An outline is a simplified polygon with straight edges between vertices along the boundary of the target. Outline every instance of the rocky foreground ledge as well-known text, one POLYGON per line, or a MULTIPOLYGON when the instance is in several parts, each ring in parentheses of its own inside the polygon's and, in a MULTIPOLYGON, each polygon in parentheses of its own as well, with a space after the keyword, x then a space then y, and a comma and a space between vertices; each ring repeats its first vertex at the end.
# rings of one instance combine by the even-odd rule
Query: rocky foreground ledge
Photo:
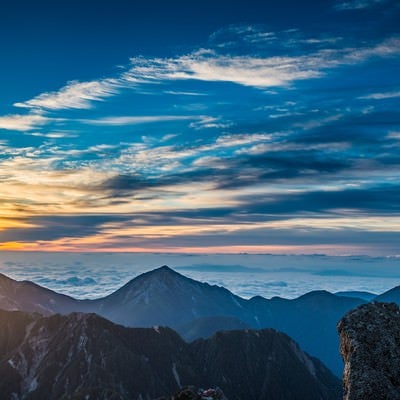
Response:
POLYGON ((345 364, 343 375, 344 400, 400 400, 400 309, 395 303, 370 303, 361 306, 345 315, 338 323, 338 330, 340 337, 340 351, 345 364))

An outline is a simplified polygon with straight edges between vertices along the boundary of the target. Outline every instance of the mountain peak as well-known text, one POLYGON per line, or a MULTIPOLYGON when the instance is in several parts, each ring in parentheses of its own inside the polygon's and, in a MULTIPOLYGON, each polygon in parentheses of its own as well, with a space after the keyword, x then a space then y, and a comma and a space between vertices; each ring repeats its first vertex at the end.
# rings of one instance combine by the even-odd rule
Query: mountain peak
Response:
POLYGON ((246 314, 245 301, 223 288, 194 280, 183 275, 165 265, 153 270, 143 273, 127 283, 120 289, 101 301, 101 313, 119 323, 126 325, 146 326, 165 325, 176 328, 199 318, 211 316, 231 316, 239 318, 246 314))
POLYGON ((151 272, 155 273, 160 272, 163 272, 179 274, 167 265, 164 265, 151 271, 151 272))
MULTIPOLYGON (((198 282, 184 276, 175 271, 166 265, 161 266, 161 267, 142 273, 131 280, 115 292, 108 296, 107 299, 113 299, 117 298, 121 299, 125 302, 135 302, 139 300, 145 304, 155 303, 160 300, 160 296, 163 297, 166 293, 170 293, 175 297, 183 292, 190 291, 193 285, 198 285, 198 282)), ((166 300, 164 297, 164 303, 166 300)))
POLYGON ((190 278, 187 278, 166 265, 157 268, 140 274, 129 281, 123 286, 115 292, 107 297, 111 297, 118 293, 122 293, 133 288, 138 286, 143 288, 143 285, 148 285, 156 283, 160 283, 170 284, 176 281, 178 278, 190 280, 190 278))
POLYGON ((177 278, 186 279, 190 279, 174 270, 168 266, 164 265, 162 266, 154 269, 143 273, 131 280, 131 282, 133 282, 137 280, 151 280, 163 281, 166 279, 170 279, 174 280, 177 278))

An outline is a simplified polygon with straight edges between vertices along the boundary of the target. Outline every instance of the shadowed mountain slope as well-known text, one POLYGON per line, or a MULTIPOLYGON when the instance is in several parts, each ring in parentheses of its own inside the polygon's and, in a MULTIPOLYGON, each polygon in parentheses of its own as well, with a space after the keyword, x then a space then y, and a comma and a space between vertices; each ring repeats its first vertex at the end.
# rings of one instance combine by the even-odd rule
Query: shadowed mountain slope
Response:
POLYGON ((29 281, 16 281, 0 273, 0 308, 6 310, 16 310, 31 312, 37 312, 43 315, 48 315, 56 313, 64 314, 79 310, 84 311, 89 308, 90 301, 85 301, 77 300, 71 297, 58 293, 29 281))
POLYGON ((181 325, 202 317, 227 315, 234 316, 244 320, 249 318, 246 308, 246 301, 222 287, 209 285, 186 277, 174 271, 166 265, 155 270, 143 274, 137 277, 112 294, 102 299, 94 301, 98 313, 118 323, 129 326, 140 326, 165 325, 175 328, 181 325))
POLYGON ((338 399, 341 391, 339 382, 322 363, 306 354, 288 336, 270 329, 258 331, 235 331, 219 333, 206 340, 198 340, 188 345, 170 328, 126 328, 112 323, 94 314, 73 313, 67 316, 56 315, 48 317, 19 312, 0 311, 0 392, 4 399, 27 400, 85 399, 94 398, 98 400, 121 399, 152 399, 178 390, 181 386, 194 385, 201 387, 221 387, 229 400, 292 399, 338 399))
POLYGON ((392 302, 397 304, 400 305, 400 286, 397 286, 379 295, 374 298, 374 301, 379 302, 392 302))
POLYGON ((251 327, 239 319, 234 317, 214 316, 209 317, 205 317, 194 320, 184 325, 177 328, 177 332, 187 341, 190 342, 196 339, 201 338, 207 338, 211 336, 216 332, 220 331, 235 330, 241 330, 250 329, 251 327))
POLYGON ((361 291, 341 291, 339 292, 335 292, 334 294, 338 296, 347 297, 352 297, 361 299, 366 301, 370 301, 377 297, 377 294, 369 292, 361 291))

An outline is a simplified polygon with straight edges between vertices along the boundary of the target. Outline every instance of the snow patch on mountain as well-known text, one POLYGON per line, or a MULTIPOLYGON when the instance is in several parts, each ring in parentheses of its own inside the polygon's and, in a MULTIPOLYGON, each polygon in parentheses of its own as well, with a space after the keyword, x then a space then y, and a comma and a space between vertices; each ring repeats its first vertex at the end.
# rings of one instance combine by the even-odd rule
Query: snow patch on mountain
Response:
POLYGON ((176 363, 173 363, 172 367, 172 371, 175 379, 178 386, 178 387, 182 387, 182 386, 181 382, 180 377, 177 371, 176 363))

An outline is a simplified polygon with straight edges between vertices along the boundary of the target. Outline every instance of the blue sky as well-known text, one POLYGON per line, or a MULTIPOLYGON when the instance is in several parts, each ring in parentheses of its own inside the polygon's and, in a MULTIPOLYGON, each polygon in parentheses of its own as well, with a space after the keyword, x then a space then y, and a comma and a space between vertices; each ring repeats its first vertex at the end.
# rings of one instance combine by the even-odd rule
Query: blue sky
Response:
POLYGON ((6 4, 0 18, 1 49, 0 158, 0 248, 26 250, 101 251, 239 252, 304 253, 395 255, 400 253, 399 175, 400 125, 400 36, 399 32, 400 4, 390 0, 358 0, 311 2, 273 1, 203 2, 131 2, 118 0, 111 2, 15 2, 6 4))

